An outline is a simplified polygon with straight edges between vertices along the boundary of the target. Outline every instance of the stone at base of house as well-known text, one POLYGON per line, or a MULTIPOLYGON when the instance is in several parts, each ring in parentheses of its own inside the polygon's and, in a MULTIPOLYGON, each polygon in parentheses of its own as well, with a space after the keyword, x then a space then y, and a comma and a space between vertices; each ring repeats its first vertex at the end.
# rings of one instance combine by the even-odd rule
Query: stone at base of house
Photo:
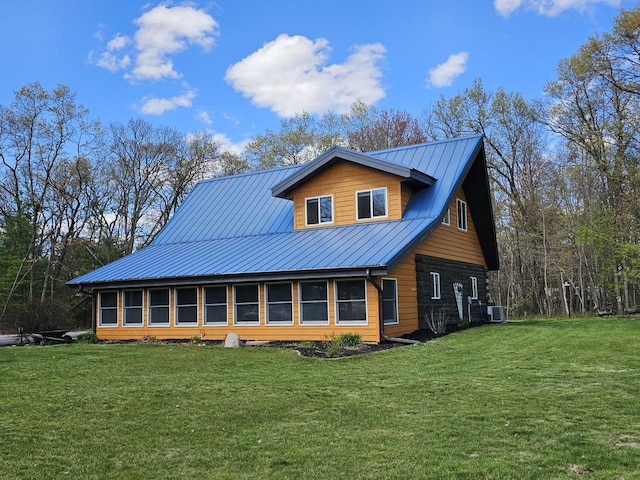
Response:
POLYGON ((226 336, 225 340, 224 347, 231 348, 239 348, 240 346, 240 340, 238 334, 234 333, 230 333, 226 336))

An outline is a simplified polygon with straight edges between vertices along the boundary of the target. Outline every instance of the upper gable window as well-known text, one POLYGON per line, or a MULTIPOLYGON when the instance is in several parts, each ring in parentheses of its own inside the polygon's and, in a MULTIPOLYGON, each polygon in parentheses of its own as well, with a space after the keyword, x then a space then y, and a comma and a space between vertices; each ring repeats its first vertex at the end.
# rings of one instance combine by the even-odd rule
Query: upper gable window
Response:
POLYGON ((357 192, 357 220, 385 217, 387 216, 387 187, 357 192))
POLYGON ((449 226, 450 224, 450 210, 448 207, 445 213, 442 218, 441 223, 444 225, 449 226))
POLYGON ((333 223, 333 207, 332 196, 311 197, 306 199, 306 225, 314 225, 328 223, 333 223))
POLYGON ((465 231, 467 230, 467 204, 463 200, 457 199, 457 217, 458 229, 465 231))

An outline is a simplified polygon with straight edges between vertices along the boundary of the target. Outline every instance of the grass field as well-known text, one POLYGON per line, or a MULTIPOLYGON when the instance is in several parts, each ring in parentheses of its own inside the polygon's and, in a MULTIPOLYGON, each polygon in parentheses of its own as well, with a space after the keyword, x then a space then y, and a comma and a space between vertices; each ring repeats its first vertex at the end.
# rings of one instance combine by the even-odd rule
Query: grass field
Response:
POLYGON ((0 478, 147 479, 375 479, 640 479, 640 318, 545 320, 481 326, 422 344, 337 360, 298 357, 293 350, 253 347, 236 349, 208 346, 129 344, 68 345, 37 347, 7 347, 0 349, 0 478))

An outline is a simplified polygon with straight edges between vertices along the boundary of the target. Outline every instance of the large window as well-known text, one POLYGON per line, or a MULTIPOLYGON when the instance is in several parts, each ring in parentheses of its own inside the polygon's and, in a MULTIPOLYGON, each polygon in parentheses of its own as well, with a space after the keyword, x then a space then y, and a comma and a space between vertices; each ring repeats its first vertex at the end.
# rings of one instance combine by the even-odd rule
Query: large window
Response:
POLYGON ((109 292, 101 292, 99 296, 99 326, 116 327, 118 323, 117 318, 117 311, 118 301, 117 303, 118 294, 114 290, 109 292))
POLYGON ((143 304, 143 294, 142 290, 128 290, 123 293, 124 301, 124 315, 123 322, 124 326, 142 326, 143 322, 142 314, 143 304))
POLYGON ((328 290, 326 281, 310 281, 299 283, 300 301, 300 324, 329 324, 328 305, 328 290))
POLYGON ((227 286, 212 286, 204 288, 204 325, 227 325, 227 286))
POLYGON ((259 285, 255 284, 249 285, 238 285, 234 286, 234 308, 235 314, 234 319, 234 323, 239 325, 246 324, 255 325, 259 324, 259 285))
POLYGON ((437 300, 441 298, 440 274, 436 272, 430 272, 431 280, 431 299, 437 300))
POLYGON ((368 219, 381 217, 385 217, 387 214, 387 188, 379 188, 371 190, 357 192, 357 219, 368 219))
POLYGON ((463 200, 457 199, 457 220, 459 229, 465 231, 467 230, 467 204, 463 200))
POLYGON ((292 298, 292 283, 266 284, 266 299, 267 305, 266 312, 267 316, 266 320, 267 324, 274 324, 293 325, 292 298))
POLYGON ((336 308, 337 314, 336 316, 338 324, 366 324, 367 320, 366 309, 366 287, 365 280, 340 280, 336 282, 336 308))
POLYGON ((169 326, 169 288, 163 289, 155 289, 149 290, 149 326, 169 326))
POLYGON ((175 300, 176 308, 176 317, 175 321, 176 325, 197 325, 198 321, 197 314, 197 305, 198 301, 197 296, 197 287, 186 287, 184 288, 175 288, 176 302, 175 300))
POLYGON ((383 318, 384 324, 398 324, 398 313, 397 290, 397 281, 394 279, 382 279, 382 286, 383 318))
POLYGON ((306 198, 306 225, 314 225, 328 223, 333 223, 333 217, 332 196, 319 196, 321 197, 306 198))

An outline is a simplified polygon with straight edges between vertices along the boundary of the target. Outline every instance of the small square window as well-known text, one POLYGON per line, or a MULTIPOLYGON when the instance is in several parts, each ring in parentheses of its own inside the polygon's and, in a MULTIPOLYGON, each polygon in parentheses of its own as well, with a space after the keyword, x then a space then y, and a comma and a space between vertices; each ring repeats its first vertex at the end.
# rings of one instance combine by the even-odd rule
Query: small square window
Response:
POLYGON ((329 223, 333 223, 333 217, 332 196, 322 196, 318 197, 306 198, 306 225, 313 225, 329 223))
POLYGON ((378 218, 387 216, 387 188, 379 188, 371 190, 357 192, 357 219, 367 219, 378 218))

